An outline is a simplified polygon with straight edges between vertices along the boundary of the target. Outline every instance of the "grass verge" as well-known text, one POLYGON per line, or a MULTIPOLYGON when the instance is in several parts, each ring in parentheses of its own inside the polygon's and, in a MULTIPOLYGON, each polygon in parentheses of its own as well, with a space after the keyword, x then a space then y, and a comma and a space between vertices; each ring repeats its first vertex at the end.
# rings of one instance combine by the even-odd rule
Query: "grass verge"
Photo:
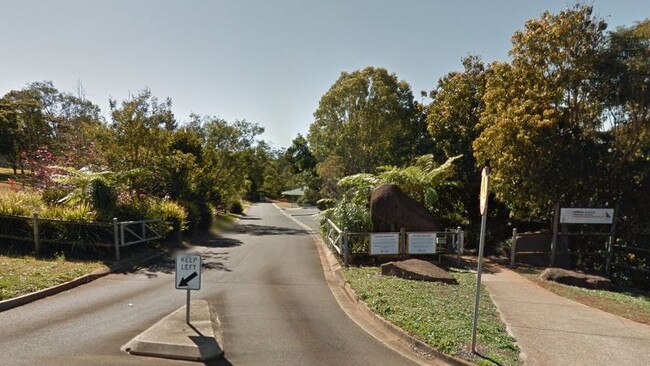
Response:
POLYGON ((346 280, 359 296, 374 312, 433 347, 447 354, 463 358, 480 365, 520 365, 519 352, 514 339, 507 334, 505 325, 501 321, 499 315, 486 290, 482 287, 477 342, 477 350, 486 357, 482 358, 471 353, 470 349, 475 287, 475 276, 467 270, 450 268, 449 272, 458 282, 457 286, 433 282, 414 281, 381 275, 377 267, 351 267, 344 270, 346 280))
POLYGON ((78 277, 89 273, 98 268, 102 267, 102 262, 99 261, 67 260, 63 254, 59 254, 53 258, 42 258, 29 255, 15 256, 8 256, 0 253, 0 300, 4 300, 40 290, 63 283, 78 277))
POLYGON ((583 304, 592 307, 638 322, 650 325, 650 294, 633 289, 618 289, 614 291, 595 290, 566 285, 538 278, 542 270, 529 268, 518 268, 518 272, 539 286, 558 295, 583 304))

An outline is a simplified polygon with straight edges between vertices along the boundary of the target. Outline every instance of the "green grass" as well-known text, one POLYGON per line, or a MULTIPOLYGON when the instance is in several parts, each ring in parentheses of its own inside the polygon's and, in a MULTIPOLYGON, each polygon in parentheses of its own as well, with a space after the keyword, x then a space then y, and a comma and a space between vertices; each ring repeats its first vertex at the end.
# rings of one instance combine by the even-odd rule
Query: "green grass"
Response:
POLYGON ((75 278, 89 273, 103 265, 98 261, 68 261, 61 253, 53 258, 38 258, 30 255, 16 256, 8 256, 0 254, 0 301, 40 290, 62 283, 66 282, 75 278))
POLYGON ((517 271, 538 285, 558 295, 583 304, 623 317, 642 323, 650 325, 650 294, 635 289, 623 288, 612 291, 586 289, 545 280, 539 278, 540 269, 522 268, 517 271))
POLYGON ((470 271, 451 268, 450 273, 458 281, 457 285, 407 280, 381 275, 377 267, 350 267, 344 271, 347 281, 357 294, 374 312, 435 348, 445 353, 466 359, 480 365, 520 365, 519 352, 514 339, 507 334, 505 326, 501 321, 499 315, 486 290, 482 287, 477 342, 477 350, 487 358, 477 357, 470 352, 472 319, 475 293, 475 277, 470 271))

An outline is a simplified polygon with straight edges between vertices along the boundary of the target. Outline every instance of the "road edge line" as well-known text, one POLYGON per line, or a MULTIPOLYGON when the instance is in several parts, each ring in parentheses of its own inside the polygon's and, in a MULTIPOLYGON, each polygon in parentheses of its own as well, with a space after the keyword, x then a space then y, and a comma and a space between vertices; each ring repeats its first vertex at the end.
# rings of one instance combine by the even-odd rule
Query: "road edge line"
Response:
POLYGON ((350 319, 362 329, 378 341, 399 354, 420 365, 435 365, 476 366, 473 363, 445 354, 416 338, 371 310, 363 300, 359 299, 356 293, 345 281, 340 262, 334 256, 318 233, 308 226, 288 214, 273 202, 273 206, 283 214, 308 232, 317 250, 327 285, 339 306, 350 319), (382 330, 395 338, 379 334, 382 330))

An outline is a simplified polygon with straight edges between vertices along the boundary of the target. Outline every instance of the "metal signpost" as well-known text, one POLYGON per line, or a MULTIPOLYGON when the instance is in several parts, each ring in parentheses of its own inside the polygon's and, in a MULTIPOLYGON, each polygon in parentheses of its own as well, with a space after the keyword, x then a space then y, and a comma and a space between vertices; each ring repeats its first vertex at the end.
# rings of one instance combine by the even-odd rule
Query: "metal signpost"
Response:
POLYGON ((473 353, 476 353, 476 344, 477 326, 479 309, 480 291, 482 267, 482 263, 484 248, 486 225, 488 203, 489 187, 489 167, 485 167, 482 171, 482 176, 480 194, 480 212, 482 216, 479 247, 477 271, 477 278, 473 320, 472 333, 471 349, 473 353))
POLYGON ((201 256, 194 254, 188 255, 178 255, 176 258, 175 285, 176 289, 185 290, 187 291, 186 298, 186 323, 190 325, 190 290, 200 290, 201 278, 201 256))

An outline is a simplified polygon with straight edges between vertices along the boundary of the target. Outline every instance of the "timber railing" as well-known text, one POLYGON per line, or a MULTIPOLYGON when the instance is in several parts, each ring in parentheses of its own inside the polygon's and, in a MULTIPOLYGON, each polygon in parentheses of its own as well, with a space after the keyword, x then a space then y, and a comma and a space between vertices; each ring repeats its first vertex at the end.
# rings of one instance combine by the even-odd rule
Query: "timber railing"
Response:
POLYGON ((33 242, 34 252, 39 252, 44 244, 62 244, 76 246, 113 247, 115 251, 115 260, 120 261, 120 249, 127 246, 155 240, 162 238, 163 224, 161 220, 124 221, 120 223, 115 217, 111 223, 72 221, 61 220, 57 219, 40 218, 34 213, 31 217, 25 216, 0 215, 0 238, 33 242))

